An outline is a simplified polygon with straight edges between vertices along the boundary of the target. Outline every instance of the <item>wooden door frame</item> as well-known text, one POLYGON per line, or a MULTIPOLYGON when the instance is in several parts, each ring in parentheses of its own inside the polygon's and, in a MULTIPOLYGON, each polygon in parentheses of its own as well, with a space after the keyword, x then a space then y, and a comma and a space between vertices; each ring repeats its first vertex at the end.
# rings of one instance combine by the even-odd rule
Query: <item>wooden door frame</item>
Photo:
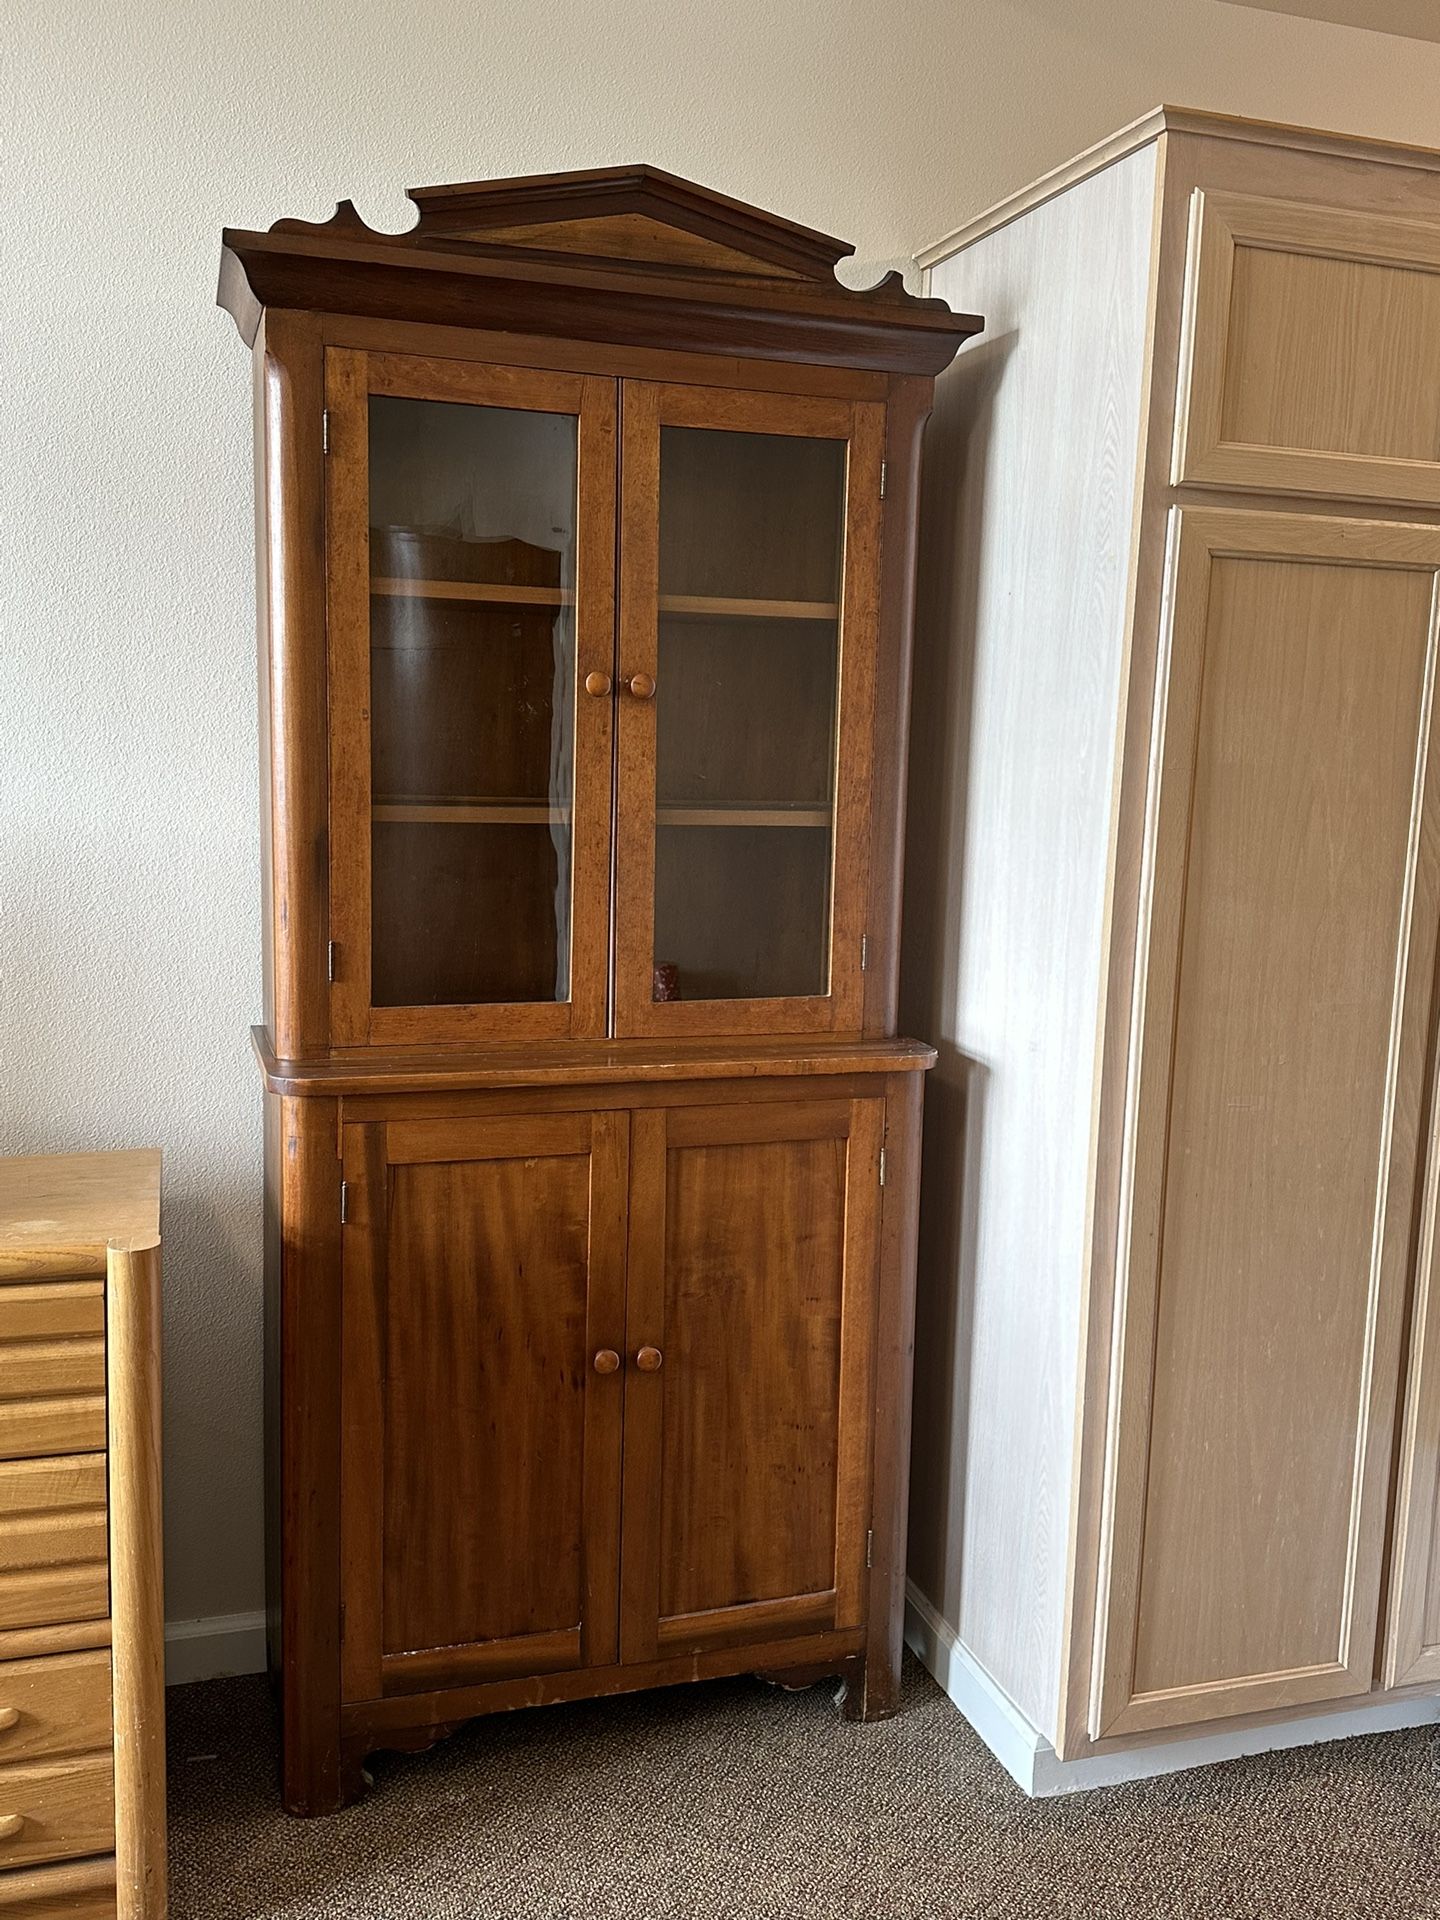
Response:
POLYGON ((860 954, 869 897, 871 773, 875 750, 875 701, 879 628, 881 473, 886 431, 884 403, 785 393, 703 388, 626 379, 621 406, 619 685, 616 796, 614 1031, 617 1037, 671 1037, 702 1034, 860 1033, 865 991, 860 954), (660 429, 669 426, 846 440, 848 446, 837 694, 838 702, 831 878, 829 991, 823 995, 659 1003, 653 999, 656 748, 656 701, 628 695, 628 683, 637 673, 657 677, 660 429))
POLYGON ((343 1630, 340 1654, 341 1701, 349 1704, 449 1685, 502 1679, 513 1675, 609 1666, 617 1659, 624 1375, 596 1373, 588 1356, 621 1343, 624 1325, 630 1127, 623 1109, 542 1113, 491 1118, 395 1119, 342 1124, 342 1158, 346 1199, 341 1251, 339 1549, 343 1630), (386 1650, 383 1644, 384 1506, 384 1326, 390 1168, 402 1164, 525 1157, 584 1154, 590 1162, 581 1556, 582 1617, 575 1628, 443 1649, 386 1650))
POLYGON ((626 1304, 626 1383, 621 1581, 620 1660, 627 1665, 717 1647, 861 1628, 867 1620, 870 1586, 866 1550, 871 1504, 872 1433, 882 1222, 880 1156, 886 1121, 884 1092, 849 1098, 812 1097, 771 1103, 636 1107, 632 1121, 629 1271, 626 1304), (668 1156, 674 1147, 753 1144, 827 1138, 847 1141, 833 1584, 827 1591, 759 1601, 663 1620, 660 1609, 664 1394, 671 1374, 638 1372, 633 1359, 643 1345, 665 1349, 668 1156))
POLYGON ((1133 1048, 1126 1090, 1114 1296, 1114 1340, 1104 1472, 1088 1731, 1091 1741, 1367 1694, 1372 1685, 1403 1308, 1411 1255, 1412 1204, 1397 1208, 1390 1190, 1396 1112, 1418 1112, 1427 1065, 1440 899, 1440 752, 1436 752, 1434 692, 1440 637, 1440 595, 1433 597, 1422 698, 1411 828, 1411 859, 1393 1001, 1383 1184, 1389 1201, 1372 1247, 1368 1341, 1348 1547, 1343 1639, 1335 1662, 1135 1696, 1132 1686, 1142 1564, 1171 1050, 1184 898, 1184 859, 1213 560, 1227 555, 1440 571, 1440 528, 1278 511, 1205 507, 1172 508, 1154 692, 1131 1018, 1133 1048))
POLYGON ((329 930, 338 960, 330 988, 332 1044, 341 1047, 482 1041, 601 1038, 606 1030, 612 807, 613 702, 583 695, 587 673, 615 674, 615 578, 616 382, 600 376, 329 346, 324 349, 324 386, 328 425, 325 498, 329 719, 329 930), (372 394, 576 416, 577 423, 577 514, 569 1001, 374 1008, 371 1002, 371 797, 368 404, 372 394))

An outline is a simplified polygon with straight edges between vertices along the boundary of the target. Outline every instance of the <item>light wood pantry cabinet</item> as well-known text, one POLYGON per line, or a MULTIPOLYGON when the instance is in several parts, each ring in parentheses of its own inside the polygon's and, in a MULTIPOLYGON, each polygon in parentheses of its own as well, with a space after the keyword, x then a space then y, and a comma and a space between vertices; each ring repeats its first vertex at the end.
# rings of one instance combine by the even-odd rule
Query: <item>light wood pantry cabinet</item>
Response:
POLYGON ((96 1920, 163 1920, 166 1907, 164 1684, 160 1458, 159 1153, 136 1151, 0 1159, 0 1916, 74 1915, 96 1920))
POLYGON ((264 762, 265 1016, 271 1644, 283 1704, 283 1797, 293 1812, 331 1811, 357 1792, 369 1750, 422 1746, 477 1713, 755 1669, 796 1682, 840 1674, 854 1717, 894 1710, 900 1649, 920 1092, 931 1049, 896 1036, 899 888, 919 447, 936 373, 980 323, 886 281, 854 293, 833 278, 844 244, 647 168, 416 190, 420 223, 406 235, 371 233, 347 205, 329 223, 225 234, 220 296, 254 350, 264 762))
POLYGON ((1395 1721, 1410 1690, 1440 1678, 1440 1347, 1430 1295, 1439 1144, 1433 1052, 1440 897, 1440 774, 1434 708, 1440 589, 1440 154, 1165 109, 963 230, 926 256, 933 291, 986 312, 988 337, 941 382, 928 471, 915 777, 948 803, 912 816, 905 1016, 941 1043, 926 1155, 964 1169, 958 1197, 926 1199, 912 1547, 912 1632, 938 1662, 953 1637, 980 1696, 993 1687, 1035 1736, 1017 1771, 1038 1790, 1229 1752, 1259 1723, 1282 1743, 1395 1721), (962 1429, 935 1444, 964 1377, 962 1429))

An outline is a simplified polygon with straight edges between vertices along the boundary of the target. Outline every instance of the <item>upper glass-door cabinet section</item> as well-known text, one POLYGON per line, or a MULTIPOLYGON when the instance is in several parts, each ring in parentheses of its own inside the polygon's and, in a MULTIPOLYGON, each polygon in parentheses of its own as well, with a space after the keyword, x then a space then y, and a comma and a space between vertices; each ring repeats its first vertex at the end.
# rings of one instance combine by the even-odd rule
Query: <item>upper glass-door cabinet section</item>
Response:
MULTIPOLYGON (((426 386, 425 370, 372 356, 364 402, 364 456, 365 658, 368 692, 368 823, 368 903, 369 1032, 423 1038, 426 1023, 399 1010, 463 1010, 459 1024, 477 1032, 503 1008, 511 1031, 519 1010, 549 1008, 538 1030, 567 1030, 577 968, 576 920, 583 876, 577 874, 577 820, 586 752, 608 753, 608 725, 595 717, 579 741, 580 413, 532 390, 546 376, 521 376, 514 395, 492 369, 454 367, 439 376, 474 393, 390 390, 426 386)), ((604 802, 592 828, 605 833, 604 802)))
MULTIPOLYGON (((626 394, 626 499, 639 506, 631 472, 654 464, 659 526, 648 530, 627 514, 622 552, 627 609, 622 657, 622 762, 649 761, 648 806, 621 826, 621 869, 643 884, 628 849, 639 839, 650 850, 648 950, 617 988, 622 1024, 652 1031, 842 1026, 859 964, 858 885, 862 892, 868 840, 863 805, 842 816, 842 766, 864 779, 873 668, 874 541, 879 479, 866 410, 848 403, 756 394, 717 398, 696 390, 629 387, 626 394), (644 751, 625 755, 626 730, 644 751), (646 542, 655 547, 652 584, 646 542)), ((626 920, 639 909, 633 894, 621 905, 623 969, 626 920)))

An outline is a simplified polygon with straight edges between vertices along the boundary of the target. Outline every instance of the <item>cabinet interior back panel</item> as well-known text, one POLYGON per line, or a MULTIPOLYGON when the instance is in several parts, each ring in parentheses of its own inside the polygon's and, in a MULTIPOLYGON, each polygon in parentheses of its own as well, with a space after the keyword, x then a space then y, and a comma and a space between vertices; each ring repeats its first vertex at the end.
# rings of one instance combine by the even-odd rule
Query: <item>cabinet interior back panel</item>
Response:
POLYGON ((1240 556, 1213 562, 1192 794, 1174 1036, 1135 1685, 1141 1694, 1336 1661, 1342 1643, 1356 1447, 1366 1399, 1364 1372, 1374 1224, 1383 1201, 1391 983, 1400 947, 1432 586, 1430 573, 1240 556))
POLYGON ((907 863, 902 1025, 939 1043, 940 1059, 927 1087, 910 1575, 964 1645, 1042 1733, 1055 1730, 1069 1526, 1080 1295, 1086 1266, 1087 1186, 1113 786, 1147 339, 1156 152, 1139 151, 933 269, 932 292, 986 315, 986 332, 941 379, 927 439, 907 863))

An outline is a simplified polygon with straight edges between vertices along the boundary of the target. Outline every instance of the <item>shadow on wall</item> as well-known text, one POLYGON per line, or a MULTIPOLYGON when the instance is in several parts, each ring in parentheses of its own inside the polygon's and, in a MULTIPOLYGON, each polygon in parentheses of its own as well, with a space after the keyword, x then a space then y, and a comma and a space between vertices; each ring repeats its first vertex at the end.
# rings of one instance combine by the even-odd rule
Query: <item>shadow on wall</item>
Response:
POLYGON ((947 1569, 958 1568, 964 1531, 965 1438, 968 1428, 977 1181, 984 1135, 987 1064, 966 1054, 956 1028, 956 988, 971 920, 966 910, 965 843, 971 750, 982 510, 993 401, 1017 337, 1012 333, 968 347, 940 383, 924 446, 900 1000, 902 1030, 934 1043, 940 1057, 927 1082, 922 1160, 909 1560, 910 1577, 949 1622, 959 1619, 959 1591, 948 1591, 947 1569))

